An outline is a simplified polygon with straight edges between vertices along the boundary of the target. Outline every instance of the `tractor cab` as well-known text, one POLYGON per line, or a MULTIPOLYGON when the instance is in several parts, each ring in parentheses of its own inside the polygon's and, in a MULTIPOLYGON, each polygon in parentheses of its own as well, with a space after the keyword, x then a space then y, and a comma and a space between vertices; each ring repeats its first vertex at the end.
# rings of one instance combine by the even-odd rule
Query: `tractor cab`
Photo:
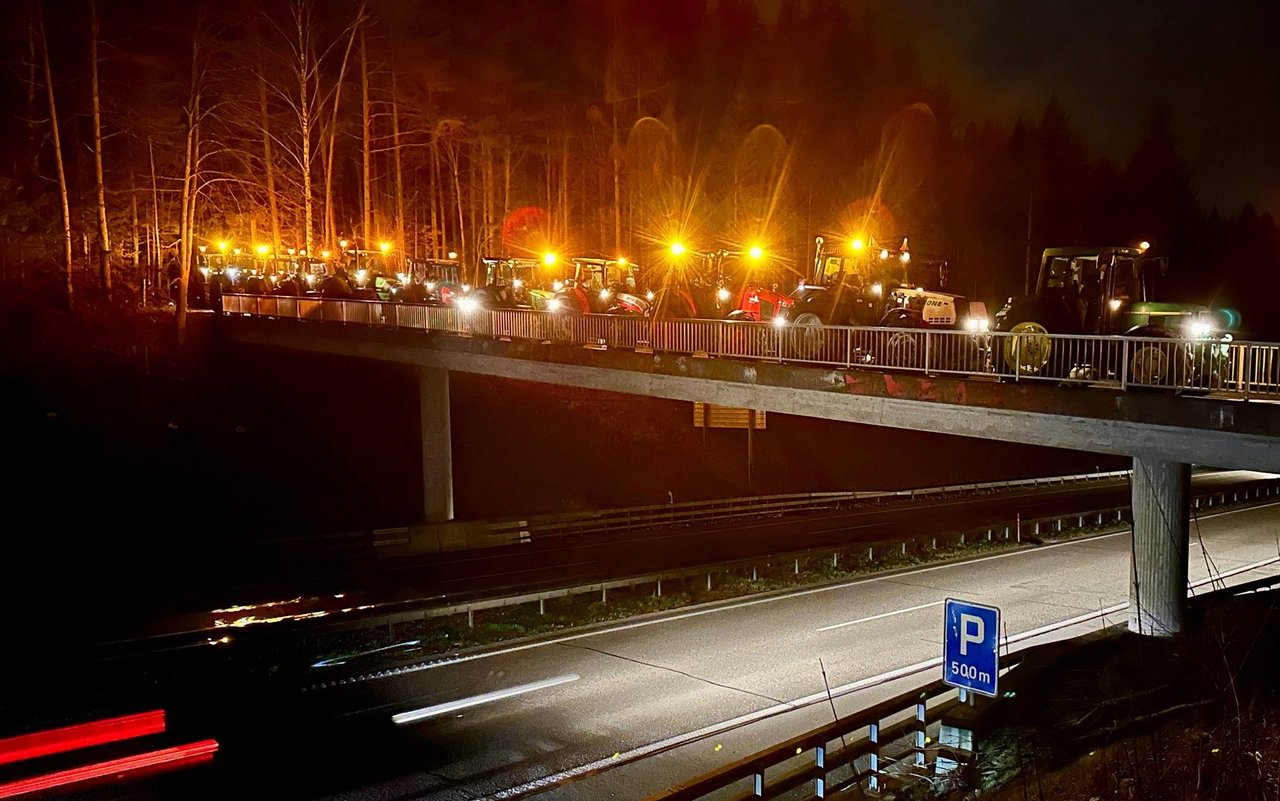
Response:
POLYGON ((393 293, 393 299, 405 302, 424 303, 435 305, 452 305, 455 300, 470 289, 461 277, 461 266, 459 260, 425 259, 409 258, 407 262, 405 273, 401 275, 401 285, 393 293))
POLYGON ((391 300, 394 289, 400 284, 400 280, 390 263, 386 254, 380 251, 353 249, 345 252, 340 261, 343 270, 346 274, 351 285, 352 297, 356 299, 373 300, 391 300))
POLYGON ((644 289, 639 267, 624 259, 574 258, 574 277, 565 280, 548 304, 549 311, 568 313, 624 314, 646 316, 650 313, 655 293, 644 289))
POLYGON ((545 310, 555 291, 555 283, 563 285, 555 261, 514 258, 486 257, 481 260, 485 271, 485 282, 472 293, 478 306, 488 309, 512 309, 519 308, 545 310))
POLYGON ((812 275, 801 284, 793 295, 792 321, 810 325, 816 324, 961 329, 984 332, 989 326, 985 305, 947 291, 950 267, 946 260, 915 257, 905 236, 896 247, 870 247, 856 239, 850 253, 841 255, 830 250, 822 236, 815 238, 815 260, 812 275))

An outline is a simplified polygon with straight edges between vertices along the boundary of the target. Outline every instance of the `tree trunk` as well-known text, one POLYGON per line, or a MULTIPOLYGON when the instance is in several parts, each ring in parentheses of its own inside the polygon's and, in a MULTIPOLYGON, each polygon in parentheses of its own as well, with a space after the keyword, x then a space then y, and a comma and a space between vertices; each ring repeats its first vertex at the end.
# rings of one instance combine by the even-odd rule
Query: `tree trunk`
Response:
POLYGON ((501 225, 502 238, 501 243, 501 255, 507 256, 507 243, 505 239, 506 227, 506 222, 510 212, 510 203, 512 168, 512 150, 510 137, 504 139, 503 167, 504 171, 503 206, 501 225))
POLYGON ((473 243, 474 254, 467 250, 469 261, 478 265, 478 259, 484 255, 479 251, 483 243, 479 240, 477 225, 477 209, 480 199, 477 191, 477 162, 475 150, 475 146, 468 147, 468 188, 469 238, 473 243))
MULTIPOLYGON (((153 142, 149 139, 148 144, 151 172, 152 198, 152 228, 149 238, 149 267, 157 271, 152 275, 157 275, 162 263, 160 252, 161 243, 160 238, 159 203, 158 183, 155 165, 153 142)), ((167 281, 163 280, 159 283, 164 287, 165 297, 168 293, 167 281)))
POLYGON ((453 150, 454 156, 451 161, 456 204, 459 240, 459 250, 460 258, 465 258, 467 251, 467 239, 465 229, 463 202, 460 184, 460 168, 459 163, 461 156, 460 150, 453 150))
POLYGON ((279 213, 275 187, 274 164, 271 145, 267 88, 261 45, 259 41, 259 98, 263 151, 263 158, 272 237, 272 253, 279 253, 281 244, 281 233, 279 213))
POLYGON ((72 309, 74 305, 73 274, 73 251, 68 189, 62 151, 48 43, 43 20, 42 0, 36 3, 36 18, 42 49, 43 70, 49 108, 51 135, 54 150, 56 169, 58 177, 63 226, 65 295, 68 310, 72 309))
POLYGON ((99 24, 96 9, 96 0, 90 0, 91 22, 91 92, 98 222, 99 233, 98 252, 98 262, 102 287, 109 292, 112 286, 110 261, 111 249, 105 199, 105 192, 103 170, 98 57, 99 24))
POLYGON ((441 258, 445 253, 444 215, 443 206, 440 199, 441 190, 440 183, 440 170, 438 142, 438 132, 433 129, 430 147, 430 163, 429 184, 430 206, 431 240, 430 252, 433 258, 441 258))
POLYGON ((492 160, 492 148, 487 139, 482 141, 482 175, 484 194, 482 248, 487 251, 491 250, 494 227, 495 205, 495 185, 492 160))
POLYGON ((615 253, 620 252, 621 246, 622 212, 621 207, 621 186, 620 175, 621 171, 620 152, 620 142, 617 124, 617 102, 613 106, 613 114, 611 120, 611 150, 613 193, 614 233, 613 249, 615 253))
POLYGON ((134 272, 137 273, 140 263, 140 248, 139 225, 137 195, 136 174, 131 172, 130 179, 130 197, 132 228, 132 247, 134 272))
POLYGON ((569 241, 569 232, 571 221, 569 195, 569 139, 567 130, 563 130, 559 184, 560 210, 558 218, 560 222, 560 232, 558 242, 561 246, 569 241))
POLYGON ((305 0, 301 0, 295 11, 298 39, 297 43, 299 88, 298 116, 302 151, 301 165, 303 182, 304 242, 308 254, 312 253, 313 247, 314 213, 312 178, 312 160, 311 79, 312 63, 310 17, 305 0))
POLYGON ((195 191, 199 154, 199 125, 201 98, 199 59, 199 44, 197 39, 193 44, 191 78, 187 108, 187 122, 179 236, 179 274, 176 319, 178 344, 182 345, 185 338, 188 309, 188 284, 193 241, 191 227, 194 219, 195 191))
POLYGON ((361 47, 360 51, 362 102, 362 205, 363 209, 362 236, 368 247, 372 249, 375 238, 371 223, 372 211, 371 177, 371 122, 367 54, 367 45, 366 24, 362 21, 359 27, 361 47))
MULTIPOLYGON (((396 247, 400 250, 407 249, 402 161, 400 135, 398 85, 394 68, 392 68, 392 116, 396 203, 396 247)), ((416 256, 416 236, 413 251, 416 256)))
POLYGON ((334 91, 332 120, 328 134, 328 142, 325 169, 325 212, 326 222, 325 241, 330 247, 338 240, 332 192, 333 165, 339 115, 341 93, 350 54, 357 31, 362 25, 364 9, 362 4, 356 23, 353 27, 344 54, 334 91))

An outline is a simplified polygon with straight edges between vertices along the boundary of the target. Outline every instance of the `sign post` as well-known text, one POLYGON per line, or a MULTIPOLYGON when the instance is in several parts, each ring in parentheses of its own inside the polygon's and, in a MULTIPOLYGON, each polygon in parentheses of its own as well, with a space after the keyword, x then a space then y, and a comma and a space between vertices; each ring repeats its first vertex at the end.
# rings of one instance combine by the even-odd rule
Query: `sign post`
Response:
POLYGON ((945 603, 944 624, 944 682, 948 685, 992 697, 997 696, 1000 613, 998 608, 948 598, 945 603))

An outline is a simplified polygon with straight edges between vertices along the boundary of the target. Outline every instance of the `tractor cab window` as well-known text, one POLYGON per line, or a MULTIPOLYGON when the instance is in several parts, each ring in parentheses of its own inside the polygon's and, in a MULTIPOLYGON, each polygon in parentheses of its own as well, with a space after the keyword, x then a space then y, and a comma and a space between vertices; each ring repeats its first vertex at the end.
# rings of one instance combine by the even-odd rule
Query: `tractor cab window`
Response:
POLYGON ((1134 260, 1127 258, 1117 258, 1113 260, 1110 272, 1112 278, 1111 289, 1111 299, 1126 304, 1135 300, 1141 300, 1141 287, 1134 260))
POLYGON ((1053 257, 1046 266, 1045 275, 1045 290, 1055 290, 1062 291, 1070 283, 1071 275, 1071 260, 1064 257, 1053 257))

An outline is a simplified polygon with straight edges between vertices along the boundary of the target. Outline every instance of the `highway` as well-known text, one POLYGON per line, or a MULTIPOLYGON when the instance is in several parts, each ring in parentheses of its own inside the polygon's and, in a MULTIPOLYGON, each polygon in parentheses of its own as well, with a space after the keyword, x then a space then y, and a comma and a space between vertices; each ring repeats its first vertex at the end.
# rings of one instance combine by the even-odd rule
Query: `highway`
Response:
MULTIPOLYGON (((270 585, 222 589, 210 596, 203 592, 204 609, 234 607, 235 612, 193 611, 149 620, 147 635, 211 632, 217 625, 255 612, 238 607, 300 597, 303 601, 256 612, 261 617, 369 607, 357 614, 491 598, 751 558, 760 558, 812 548, 880 542, 928 532, 939 534, 1011 525, 1019 515, 1025 520, 1128 505, 1129 481, 1116 479, 912 501, 893 501, 880 506, 665 529, 625 531, 540 538, 528 544, 400 558, 301 563, 310 573, 286 579, 276 576, 270 585)), ((1240 470, 1194 474, 1193 491, 1198 494, 1244 489, 1275 479, 1269 474, 1240 470)))
MULTIPOLYGON (((554 790, 552 797, 570 799, 635 798, 821 722, 829 716, 819 659, 824 663, 842 713, 924 681, 924 672, 890 683, 892 676, 927 666, 940 654, 941 602, 954 596, 1001 607, 1009 634, 1018 644, 1071 635, 1124 620, 1124 613, 1097 614, 1128 599, 1129 534, 1120 533, 978 558, 961 563, 929 566, 778 596, 746 599, 562 635, 432 663, 410 673, 302 693, 280 710, 256 710, 278 727, 254 729, 271 758, 294 791, 313 797, 364 799, 518 797, 552 778, 587 777, 554 790), (638 767, 626 763, 653 750, 665 752, 638 767), (610 764, 622 764, 617 770, 595 773, 610 764)), ((1280 573, 1280 502, 1201 515, 1192 532, 1191 580, 1203 583, 1211 570, 1241 580, 1280 573)), ((219 772, 235 772, 234 758, 219 772)))

